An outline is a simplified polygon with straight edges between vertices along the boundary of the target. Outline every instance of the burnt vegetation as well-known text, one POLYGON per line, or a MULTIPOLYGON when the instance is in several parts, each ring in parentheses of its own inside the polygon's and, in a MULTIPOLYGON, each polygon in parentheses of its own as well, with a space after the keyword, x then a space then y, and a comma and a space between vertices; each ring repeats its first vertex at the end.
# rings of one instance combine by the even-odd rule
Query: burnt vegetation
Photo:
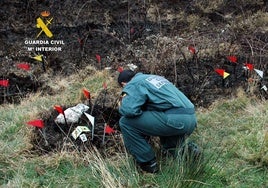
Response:
MULTIPOLYGON (((0 79, 9 81, 9 87, 0 86, 0 104, 9 103, 18 103, 30 94, 36 92, 52 95, 60 92, 47 84, 48 80, 52 80, 57 76, 67 77, 80 71, 90 65, 99 70, 109 67, 112 72, 116 72, 119 66, 126 68, 129 63, 137 66, 137 71, 162 75, 169 79, 191 99, 196 106, 208 107, 211 103, 220 98, 235 97, 237 88, 241 88, 250 95, 255 95, 262 100, 268 99, 268 94, 264 87, 268 85, 267 69, 268 63, 267 2, 259 0, 253 2, 248 0, 230 1, 217 0, 212 2, 208 1, 113 1, 77 1, 73 0, 61 1, 41 1, 37 0, 25 1, 12 1, 2 0, 0 14, 2 21, 0 25, 0 63, 0 79), (63 40, 62 52, 36 52, 28 50, 24 40, 34 40, 37 33, 36 24, 36 19, 44 9, 49 11, 53 17, 53 23, 50 28, 54 35, 54 40, 63 40), (254 68, 263 71, 264 76, 260 77, 255 71, 245 68, 246 63, 254 64, 254 68), (230 75, 224 79, 216 73, 214 69, 223 69, 230 75), (19 63, 26 63, 30 65, 30 69, 26 70, 18 68, 19 63), (43 55, 44 59, 42 63, 31 58, 38 54, 43 55), (231 62, 227 56, 237 56, 237 62, 231 62), (95 54, 101 55, 101 64, 96 61, 95 54)), ((53 109, 40 115, 47 125, 42 131, 35 129, 32 141, 35 150, 46 153, 66 146, 76 149, 82 149, 86 144, 79 141, 70 140, 69 134, 77 125, 60 126, 55 124, 54 120, 57 114, 53 109)), ((100 148, 105 145, 102 139, 104 123, 109 123, 117 129, 119 115, 115 108, 113 103, 103 105, 98 100, 92 114, 96 116, 96 137, 93 143, 100 148)), ((116 139, 109 142, 117 142, 120 135, 116 133, 107 136, 116 139)), ((106 97, 115 102, 116 98, 111 91, 106 97)), ((78 125, 89 124, 83 116, 78 125)), ((46 36, 40 36, 39 40, 47 40, 46 36)))

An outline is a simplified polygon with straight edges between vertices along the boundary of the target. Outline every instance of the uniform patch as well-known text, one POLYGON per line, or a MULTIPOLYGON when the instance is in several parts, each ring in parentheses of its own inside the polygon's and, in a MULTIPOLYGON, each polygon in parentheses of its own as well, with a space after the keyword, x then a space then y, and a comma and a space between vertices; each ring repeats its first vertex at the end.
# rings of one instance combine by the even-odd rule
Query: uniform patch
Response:
POLYGON ((163 86, 167 84, 170 84, 170 82, 166 79, 164 77, 158 76, 151 76, 147 78, 146 81, 147 81, 158 89, 159 89, 163 86))

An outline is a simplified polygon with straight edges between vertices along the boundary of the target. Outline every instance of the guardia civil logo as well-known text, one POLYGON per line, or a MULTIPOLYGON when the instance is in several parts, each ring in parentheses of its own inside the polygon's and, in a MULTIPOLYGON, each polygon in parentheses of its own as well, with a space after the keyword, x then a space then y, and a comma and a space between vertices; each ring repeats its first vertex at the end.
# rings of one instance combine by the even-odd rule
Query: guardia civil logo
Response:
POLYGON ((47 37, 52 38, 53 36, 53 35, 49 28, 49 25, 52 24, 53 17, 50 17, 50 12, 48 11, 44 11, 40 13, 42 14, 40 15, 44 18, 39 17, 36 19, 37 23, 37 28, 41 29, 39 33, 38 33, 36 38, 38 38, 43 32, 47 37))
POLYGON ((46 10, 41 12, 35 20, 35 23, 36 35, 34 39, 31 37, 24 40, 25 48, 26 46, 27 51, 30 51, 39 53, 51 51, 58 52, 63 50, 64 41, 61 39, 62 40, 57 39, 57 37, 53 32, 53 17, 52 17, 50 12, 46 10))

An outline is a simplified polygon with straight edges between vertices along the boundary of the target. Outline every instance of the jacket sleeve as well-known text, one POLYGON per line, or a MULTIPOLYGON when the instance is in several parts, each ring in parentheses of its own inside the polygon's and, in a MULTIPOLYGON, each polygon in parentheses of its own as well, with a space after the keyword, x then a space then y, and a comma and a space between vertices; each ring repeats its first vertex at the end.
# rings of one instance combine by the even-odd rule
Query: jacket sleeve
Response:
POLYGON ((132 85, 128 85, 123 89, 124 96, 122 100, 122 103, 119 109, 120 114, 123 116, 129 117, 133 117, 138 116, 142 114, 142 107, 145 103, 147 99, 147 89, 143 87, 139 86, 132 85))

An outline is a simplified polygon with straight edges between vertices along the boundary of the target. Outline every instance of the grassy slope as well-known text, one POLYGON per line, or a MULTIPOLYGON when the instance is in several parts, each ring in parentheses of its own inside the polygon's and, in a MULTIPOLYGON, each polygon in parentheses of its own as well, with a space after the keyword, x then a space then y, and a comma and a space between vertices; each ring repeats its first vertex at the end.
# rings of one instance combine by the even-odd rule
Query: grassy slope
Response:
POLYGON ((232 187, 265 187, 268 185, 267 174, 268 173, 267 168, 268 161, 267 154, 268 149, 267 110, 267 102, 262 101, 262 103, 254 98, 249 98, 242 94, 237 98, 219 102, 209 110, 205 112, 199 111, 199 131, 198 138, 204 145, 205 150, 208 155, 213 155, 217 156, 217 161, 215 164, 221 171, 216 175, 221 175, 223 183, 232 187))
POLYGON ((54 84, 59 86, 59 94, 54 96, 44 96, 34 95, 17 106, 13 105, 4 105, 0 107, 0 184, 4 187, 119 187, 205 187, 267 187, 268 166, 268 105, 266 101, 259 101, 254 98, 247 98, 242 92, 234 99, 219 101, 208 109, 198 109, 199 128, 191 138, 201 145, 204 150, 204 158, 202 162, 194 166, 188 163, 171 159, 160 163, 162 171, 156 175, 140 174, 135 168, 130 156, 122 154, 109 159, 103 159, 96 150, 83 153, 78 153, 63 151, 43 156, 32 155, 29 151, 29 140, 32 127, 27 127, 24 122, 34 118, 38 112, 49 109, 56 104, 73 104, 79 102, 80 89, 87 86, 95 95, 102 86, 103 81, 110 79, 105 72, 97 72, 91 77, 73 77, 68 80, 58 81, 54 80, 54 84))

